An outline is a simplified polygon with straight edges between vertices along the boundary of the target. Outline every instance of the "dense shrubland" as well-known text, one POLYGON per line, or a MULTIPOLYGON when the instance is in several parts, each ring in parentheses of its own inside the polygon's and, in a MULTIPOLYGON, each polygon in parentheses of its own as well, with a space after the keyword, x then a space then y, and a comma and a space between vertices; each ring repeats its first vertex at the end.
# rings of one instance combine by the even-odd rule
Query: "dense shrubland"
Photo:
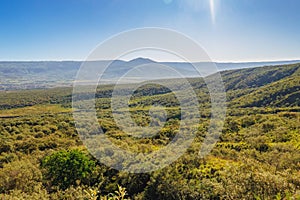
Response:
MULTIPOLYGON (((259 68, 222 72, 227 89, 228 101, 227 116, 220 140, 209 155, 204 158, 199 158, 198 153, 209 124, 209 96, 202 80, 190 78, 190 83, 196 90, 199 97, 201 117, 196 138, 186 153, 168 167, 151 173, 133 174, 115 170, 104 165, 91 156, 80 140, 76 130, 70 107, 71 88, 62 88, 47 90, 17 91, 6 93, 0 93, 0 197, 6 199, 171 199, 300 199, 300 137, 299 64, 288 66, 259 68)), ((117 126, 112 117, 110 105, 111 86, 105 86, 98 90, 96 104, 98 120, 112 142, 125 149, 137 152, 148 152, 155 151, 169 143, 178 130, 178 125, 180 118, 180 110, 177 99, 165 88, 154 84, 139 88, 129 103, 131 115, 135 122, 142 126, 147 126, 150 121, 148 110, 152 104, 161 104, 167 107, 167 123, 154 137, 138 139, 124 133, 117 126)))

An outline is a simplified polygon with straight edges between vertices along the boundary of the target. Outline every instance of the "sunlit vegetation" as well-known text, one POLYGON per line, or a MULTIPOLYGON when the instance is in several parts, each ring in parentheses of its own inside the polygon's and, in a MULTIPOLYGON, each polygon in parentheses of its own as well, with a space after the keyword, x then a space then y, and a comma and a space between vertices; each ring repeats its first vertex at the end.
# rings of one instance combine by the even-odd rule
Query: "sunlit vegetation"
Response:
MULTIPOLYGON (((196 138, 186 153, 168 167, 151 173, 133 174, 115 170, 106 166, 91 156, 78 136, 72 114, 71 101, 72 88, 61 88, 42 90, 30 90, 6 92, 0 92, 0 199, 168 199, 300 199, 300 193, 300 80, 300 64, 286 66, 257 68, 221 72, 227 89, 228 107, 227 116, 220 140, 207 157, 199 158, 198 153, 209 125, 210 116, 208 91, 202 79, 189 79, 190 83, 195 89, 199 98, 201 117, 196 138)), ((178 101, 172 92, 166 88, 155 84, 149 84, 138 89, 129 102, 131 116, 139 126, 147 126, 150 122, 149 110, 151 105, 160 104, 166 108, 167 120, 165 126, 152 138, 136 138, 123 132, 117 125, 112 116, 110 101, 113 86, 105 86, 98 89, 96 102, 97 116, 103 130, 113 143, 124 149, 136 152, 153 152, 167 145, 177 133, 181 112, 178 101)), ((86 126, 87 130, 93 128, 86 126)))

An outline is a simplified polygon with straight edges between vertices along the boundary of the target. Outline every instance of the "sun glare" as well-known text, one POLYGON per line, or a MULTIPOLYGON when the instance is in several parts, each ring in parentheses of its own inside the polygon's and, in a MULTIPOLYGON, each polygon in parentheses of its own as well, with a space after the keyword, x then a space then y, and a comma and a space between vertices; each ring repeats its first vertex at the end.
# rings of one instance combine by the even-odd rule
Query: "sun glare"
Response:
POLYGON ((210 11, 211 15, 212 23, 215 24, 215 4, 214 0, 209 0, 210 2, 210 11))

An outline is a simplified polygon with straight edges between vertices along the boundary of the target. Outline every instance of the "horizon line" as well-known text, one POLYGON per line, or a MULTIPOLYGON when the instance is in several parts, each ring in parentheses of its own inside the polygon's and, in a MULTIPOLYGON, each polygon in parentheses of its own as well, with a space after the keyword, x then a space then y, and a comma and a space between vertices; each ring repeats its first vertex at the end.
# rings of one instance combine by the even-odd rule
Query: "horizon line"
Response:
MULTIPOLYGON (((300 58, 295 58, 293 59, 289 59, 263 60, 251 60, 247 61, 243 60, 239 61, 234 60, 224 61, 217 60, 213 61, 213 60, 210 62, 217 63, 251 63, 270 62, 287 62, 300 61, 300 58)), ((54 60, 50 59, 48 60, 44 59, 46 60, 0 60, 0 62, 85 62, 84 60, 70 59, 58 60, 60 59, 54 60)), ((174 62, 179 63, 188 63, 188 62, 176 61, 177 60, 159 61, 151 58, 145 57, 139 57, 128 60, 119 59, 113 60, 114 59, 90 60, 93 61, 119 61, 128 62, 139 59, 152 60, 150 61, 161 63, 170 63, 174 62)), ((192 61, 194 62, 190 62, 191 63, 209 62, 211 61, 192 61)))

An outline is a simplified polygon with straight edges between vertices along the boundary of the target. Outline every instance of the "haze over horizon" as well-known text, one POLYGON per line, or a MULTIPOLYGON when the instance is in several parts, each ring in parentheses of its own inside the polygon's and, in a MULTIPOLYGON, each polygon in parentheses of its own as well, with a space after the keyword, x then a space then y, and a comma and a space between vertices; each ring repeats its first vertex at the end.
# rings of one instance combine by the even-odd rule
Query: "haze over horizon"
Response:
MULTIPOLYGON (((300 1, 288 0, 283 2, 279 0, 268 0, 264 1, 256 0, 251 1, 245 0, 229 0, 225 1, 217 0, 170 0, 142 1, 132 0, 127 1, 113 0, 96 1, 92 0, 81 0, 70 3, 69 1, 47 0, 42 1, 34 0, 2 0, 0 4, 0 22, 1 26, 0 39, 0 61, 61 61, 68 60, 83 61, 97 45, 112 36, 127 30, 146 27, 158 27, 171 29, 184 34, 193 39, 205 49, 212 61, 217 62, 252 62, 300 60, 300 51, 299 47, 300 41, 300 27, 295 25, 300 21, 300 14, 297 9, 300 5, 300 1)), ((148 52, 144 54, 133 55, 125 59, 130 60, 137 57, 148 57, 153 60, 160 61, 178 61, 174 57, 157 53, 148 52)))
MULTIPOLYGON (((211 62, 218 63, 229 64, 256 63, 270 63, 283 62, 300 63, 300 59, 294 59, 290 60, 266 60, 248 61, 213 61, 211 62)), ((117 61, 130 62, 139 59, 149 60, 153 62, 170 63, 174 62, 175 63, 190 63, 188 62, 184 62, 177 60, 158 60, 151 58, 141 56, 143 57, 138 57, 126 59, 107 60, 94 60, 97 61, 117 61)), ((83 60, 71 60, 67 59, 65 60, 0 60, 0 63, 7 62, 87 62, 83 60)), ((198 63, 196 62, 190 62, 193 63, 198 63)), ((201 63, 201 61, 198 62, 201 63)))

